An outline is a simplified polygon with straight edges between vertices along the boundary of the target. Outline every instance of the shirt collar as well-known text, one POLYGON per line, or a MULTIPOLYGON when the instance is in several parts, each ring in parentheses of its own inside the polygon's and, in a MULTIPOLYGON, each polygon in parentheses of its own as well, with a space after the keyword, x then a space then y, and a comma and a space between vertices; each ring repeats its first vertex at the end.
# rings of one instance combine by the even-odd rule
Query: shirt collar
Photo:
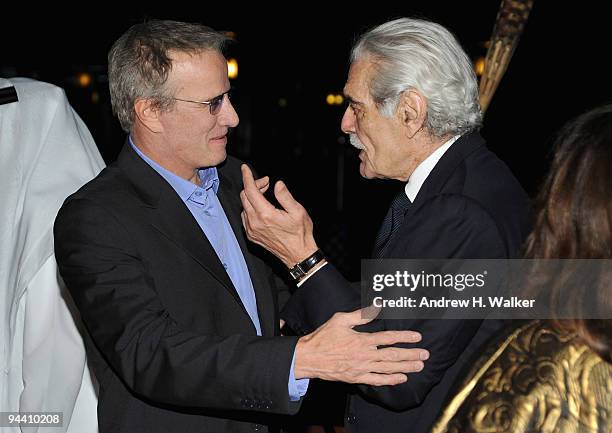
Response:
POLYGON ((182 200, 186 201, 198 190, 209 190, 211 187, 216 195, 219 185, 219 179, 216 167, 210 167, 198 170, 198 177, 202 186, 198 186, 166 169, 145 155, 134 143, 130 135, 129 143, 137 154, 149 165, 164 178, 177 193, 182 200))
POLYGON ((410 177, 405 187, 405 192, 412 203, 414 201, 423 184, 440 159, 457 139, 461 136, 460 135, 456 135, 447 141, 437 149, 423 161, 419 164, 410 177))

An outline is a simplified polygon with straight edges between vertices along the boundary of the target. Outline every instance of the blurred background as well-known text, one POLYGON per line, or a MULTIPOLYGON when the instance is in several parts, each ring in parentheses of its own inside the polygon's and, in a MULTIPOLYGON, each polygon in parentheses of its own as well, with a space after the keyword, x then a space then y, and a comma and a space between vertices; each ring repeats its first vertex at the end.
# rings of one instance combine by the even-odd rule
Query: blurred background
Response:
MULTIPOLYGON (((159 8, 120 5, 116 7, 94 3, 26 11, 9 9, 2 12, 0 64, 0 77, 25 76, 57 84, 65 89, 69 99, 91 131, 107 164, 114 160, 124 142, 124 135, 110 109, 106 70, 106 54, 112 43, 131 25, 148 18, 172 19, 201 22, 219 30, 231 32, 235 40, 227 55, 236 60, 239 74, 231 82, 235 90, 233 102, 242 120, 229 142, 229 152, 252 163, 260 174, 269 174, 274 180, 282 178, 313 216, 318 241, 349 277, 358 278, 360 257, 368 256, 376 228, 386 212, 387 202, 400 183, 389 181, 366 181, 359 177, 357 152, 352 149, 338 127, 344 108, 340 97, 347 73, 349 49, 357 36, 372 26, 400 16, 419 16, 439 22, 453 31, 477 66, 486 55, 486 42, 490 37, 500 4, 499 0, 456 2, 430 0, 409 2, 403 7, 378 4, 370 8, 337 1, 333 8, 304 4, 259 4, 255 7, 232 5, 213 10, 204 4, 196 6, 167 5, 159 8)), ((545 169, 551 140, 559 126, 588 107, 612 100, 609 17, 602 2, 586 1, 572 3, 536 0, 520 41, 508 69, 487 112, 482 132, 492 150, 505 160, 528 192, 533 194, 545 169)))
MULTIPOLYGON (((269 174, 273 180, 283 179, 313 217, 318 243, 349 279, 359 278, 360 258, 369 256, 376 230, 386 212, 389 199, 402 184, 394 181, 366 181, 359 176, 357 154, 339 128, 344 107, 341 96, 348 69, 349 49, 357 36, 372 26, 400 16, 418 16, 437 21, 452 30, 474 62, 475 68, 483 61, 500 4, 499 0, 451 2, 431 0, 405 2, 404 6, 377 4, 369 5, 337 2, 322 6, 303 3, 250 5, 226 4, 223 8, 211 9, 209 5, 182 6, 174 3, 159 8, 93 3, 18 10, 3 5, 1 14, 0 77, 25 76, 63 86, 71 103, 88 126, 107 164, 113 162, 126 139, 111 111, 106 71, 106 54, 111 45, 130 25, 152 18, 199 22, 233 34, 234 40, 227 53, 237 64, 237 76, 232 79, 233 102, 242 120, 228 141, 229 153, 251 162, 260 174, 269 174)), ((611 41, 610 18, 603 1, 568 2, 537 0, 507 71, 489 107, 481 132, 491 149, 507 163, 528 192, 533 195, 547 167, 551 142, 558 128, 569 119, 597 104, 612 102, 610 51, 611 41)), ((309 392, 310 401, 324 402, 327 396, 332 405, 304 406, 307 422, 341 420, 343 409, 339 391, 318 391, 309 392)))

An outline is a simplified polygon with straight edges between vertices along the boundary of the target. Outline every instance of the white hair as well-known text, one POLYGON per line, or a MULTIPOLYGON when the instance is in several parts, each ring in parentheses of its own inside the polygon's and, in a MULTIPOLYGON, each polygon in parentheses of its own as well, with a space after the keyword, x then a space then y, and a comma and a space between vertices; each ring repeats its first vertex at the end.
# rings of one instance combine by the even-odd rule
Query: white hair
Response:
POLYGON ((470 60, 454 36, 441 25, 421 19, 401 18, 375 27, 360 37, 352 50, 351 62, 362 59, 372 60, 378 73, 373 76, 369 84, 370 93, 383 116, 390 117, 395 113, 403 90, 415 89, 427 99, 427 126, 431 134, 440 137, 450 134, 464 134, 476 129, 481 125, 482 117, 478 100, 478 89, 476 77, 470 60))

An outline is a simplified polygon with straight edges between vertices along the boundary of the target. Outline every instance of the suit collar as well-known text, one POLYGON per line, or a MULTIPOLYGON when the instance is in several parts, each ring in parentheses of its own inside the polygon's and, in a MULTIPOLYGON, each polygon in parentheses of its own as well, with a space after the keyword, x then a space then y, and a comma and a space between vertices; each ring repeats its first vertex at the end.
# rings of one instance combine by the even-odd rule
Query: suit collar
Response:
MULTIPOLYGON (((210 243, 184 203, 172 188, 157 172, 138 156, 127 141, 117 159, 117 165, 132 186, 136 195, 141 199, 143 206, 149 209, 150 224, 158 231, 184 250, 228 290, 237 301, 243 310, 248 315, 240 298, 228 275, 210 243)), ((268 282, 263 279, 264 270, 260 269, 261 265, 248 252, 247 244, 243 234, 240 213, 242 209, 239 197, 241 187, 226 173, 227 163, 218 166, 219 187, 218 196, 244 255, 255 292, 261 326, 263 335, 274 335, 274 305, 268 282)))
POLYGON ((168 183, 157 172, 138 156, 132 147, 126 142, 117 160, 117 165, 132 186, 137 196, 142 199, 142 205, 147 209, 148 222, 161 234, 184 250, 214 278, 225 287, 244 309, 242 302, 228 275, 210 243, 186 205, 168 183))
POLYGON ((456 134, 440 146, 418 165, 411 175, 405 187, 405 192, 411 203, 414 201, 422 185, 442 157, 460 136, 456 134))
POLYGON ((185 203, 194 193, 197 189, 205 190, 213 188, 215 195, 218 191, 219 180, 216 166, 199 169, 197 175, 200 182, 200 187, 190 181, 183 178, 163 167, 143 153, 134 143, 131 137, 128 137, 128 142, 137 155, 156 171, 160 175, 165 179, 168 184, 172 187, 185 203))
POLYGON ((117 165, 123 175, 129 182, 133 188, 135 193, 140 197, 144 205, 151 207, 156 207, 164 190, 171 188, 156 171, 140 158, 126 140, 126 141, 117 159, 117 165))
POLYGON ((234 181, 226 174, 225 166, 221 166, 219 170, 220 187, 218 196, 244 256, 254 288, 261 328, 264 336, 269 336, 274 335, 274 329, 275 305, 270 288, 270 282, 263 277, 268 274, 263 268, 265 265, 258 260, 249 250, 252 244, 248 243, 245 237, 240 216, 242 211, 242 205, 239 196, 243 184, 234 181))
MULTIPOLYGON (((440 159, 422 185, 414 202, 405 208, 404 213, 404 220, 409 219, 425 202, 439 194, 447 187, 449 180, 468 156, 477 150, 485 146, 485 141, 476 131, 462 136, 453 143, 440 159)), ((384 257, 392 250, 394 242, 397 242, 397 236, 392 236, 388 241, 382 252, 378 255, 384 257)))
POLYGON ((427 178, 424 182, 415 200, 415 204, 424 202, 431 197, 440 193, 450 177, 460 164, 471 154, 480 148, 485 146, 485 142, 478 132, 473 132, 462 136, 452 145, 440 159, 427 178))

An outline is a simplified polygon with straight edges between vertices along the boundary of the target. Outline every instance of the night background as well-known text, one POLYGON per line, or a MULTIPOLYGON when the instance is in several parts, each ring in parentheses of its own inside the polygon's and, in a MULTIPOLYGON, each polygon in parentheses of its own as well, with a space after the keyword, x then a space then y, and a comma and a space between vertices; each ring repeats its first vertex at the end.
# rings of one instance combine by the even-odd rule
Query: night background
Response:
MULTIPOLYGON (((304 3, 259 5, 258 9, 227 4, 223 11, 211 11, 206 3, 188 8, 169 4, 160 9, 127 7, 99 11, 100 5, 81 4, 63 12, 39 10, 34 14, 3 9, 0 30, 0 77, 26 76, 63 86, 71 103, 88 126, 107 164, 115 159, 126 138, 111 112, 106 73, 106 55, 113 42, 131 25, 147 18, 172 19, 203 23, 219 30, 235 32, 236 40, 227 53, 238 60, 239 76, 231 83, 235 90, 233 101, 241 121, 229 140, 228 152, 252 163, 259 173, 285 180, 295 196, 309 211, 315 222, 315 234, 322 249, 351 279, 359 278, 359 258, 369 256, 375 232, 395 191, 403 185, 394 181, 366 181, 359 176, 357 152, 347 142, 339 127, 344 106, 326 105, 327 94, 341 93, 347 75, 349 49, 358 35, 372 26, 400 16, 420 16, 440 23, 453 31, 473 61, 486 55, 485 41, 489 40, 500 4, 499 0, 451 2, 429 0, 406 2, 403 7, 373 4, 336 3, 333 8, 304 3), (79 85, 79 75, 88 72, 93 80, 86 86, 79 85)), ((481 132, 491 149, 505 161, 532 197, 547 168, 550 146, 558 128, 569 119, 598 104, 612 101, 610 54, 612 21, 603 2, 568 2, 537 0, 509 67, 488 110, 481 132)))
MULTIPOLYGON (((235 90, 233 101, 242 121, 229 139, 228 152, 252 163, 259 173, 286 180, 295 197, 305 205, 314 219, 318 242, 353 279, 359 275, 359 258, 368 256, 376 228, 385 214, 389 197, 402 185, 393 181, 366 181, 359 177, 357 152, 348 145, 339 127, 344 106, 325 104, 328 93, 341 93, 348 70, 348 53, 355 38, 369 27, 400 16, 418 16, 437 21, 452 30, 473 60, 486 55, 485 41, 490 38, 500 1, 445 2, 432 0, 407 2, 405 6, 356 7, 352 4, 337 3, 333 9, 303 4, 234 8, 210 12, 204 4, 200 7, 127 8, 99 11, 91 4, 63 12, 39 10, 34 16, 10 20, 12 12, 3 13, 0 77, 25 76, 57 84, 65 89, 70 101, 88 126, 107 164, 114 160, 124 142, 124 135, 110 109, 106 72, 106 54, 113 42, 132 24, 153 18, 201 22, 219 30, 234 32, 236 40, 227 53, 238 60, 239 75, 232 83, 235 90), (79 86, 79 73, 90 73, 92 81, 86 88, 79 86)), ((570 3, 536 0, 515 54, 485 117, 482 133, 489 145, 508 165, 532 196, 547 166, 547 156, 556 130, 572 117, 597 104, 612 101, 610 55, 610 19, 603 2, 570 3)), ((14 11, 13 16, 28 16, 14 11)))

